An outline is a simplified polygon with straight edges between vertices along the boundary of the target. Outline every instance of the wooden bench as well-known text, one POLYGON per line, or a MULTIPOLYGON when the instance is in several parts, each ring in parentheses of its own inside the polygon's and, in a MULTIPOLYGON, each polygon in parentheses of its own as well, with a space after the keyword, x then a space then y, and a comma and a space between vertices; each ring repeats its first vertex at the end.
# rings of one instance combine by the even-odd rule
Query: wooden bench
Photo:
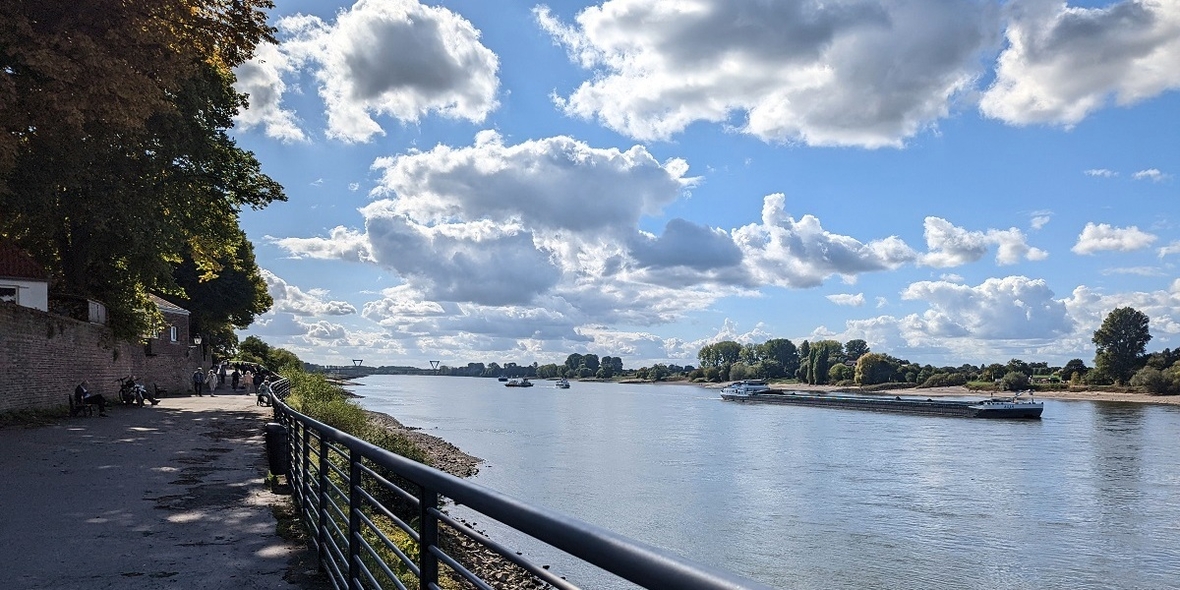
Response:
POLYGON ((89 416, 93 415, 94 408, 92 404, 87 404, 73 394, 68 394, 69 416, 71 417, 84 415, 89 416))

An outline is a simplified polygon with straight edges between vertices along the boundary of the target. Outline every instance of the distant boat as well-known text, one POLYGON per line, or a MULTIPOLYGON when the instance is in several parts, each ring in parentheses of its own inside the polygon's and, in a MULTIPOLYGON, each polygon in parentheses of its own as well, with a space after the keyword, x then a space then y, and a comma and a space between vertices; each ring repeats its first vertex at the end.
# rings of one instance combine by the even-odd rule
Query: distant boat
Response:
POLYGON ((510 378, 505 381, 505 387, 532 387, 533 383, 528 380, 528 378, 510 378))
POLYGON ((563 377, 555 382, 555 387, 561 389, 570 389, 570 384, 568 380, 563 377))
POLYGON ((508 381, 508 377, 504 375, 500 375, 498 378, 499 383, 500 382, 504 382, 508 381))
POLYGON ((983 418, 1039 419, 1043 411, 1043 403, 1031 400, 1025 401, 1018 399, 1020 392, 1009 398, 993 398, 977 401, 941 400, 894 397, 797 392, 774 390, 761 381, 747 380, 733 383, 721 390, 721 398, 727 401, 827 407, 886 412, 983 418))

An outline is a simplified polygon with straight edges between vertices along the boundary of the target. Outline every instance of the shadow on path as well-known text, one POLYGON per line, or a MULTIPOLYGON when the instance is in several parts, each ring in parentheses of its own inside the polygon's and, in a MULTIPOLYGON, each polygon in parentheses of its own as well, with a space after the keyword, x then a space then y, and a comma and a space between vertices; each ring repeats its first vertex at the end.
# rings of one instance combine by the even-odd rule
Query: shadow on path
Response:
POLYGON ((269 408, 256 408, 253 395, 219 395, 215 397, 172 397, 153 407, 113 407, 109 417, 75 417, 53 425, 27 429, 1 429, 0 539, 7 549, 0 553, 0 587, 27 589, 150 589, 164 588, 243 589, 319 589, 323 580, 300 563, 315 564, 308 551, 277 536, 272 506, 288 500, 267 490, 263 426, 270 416, 269 408))

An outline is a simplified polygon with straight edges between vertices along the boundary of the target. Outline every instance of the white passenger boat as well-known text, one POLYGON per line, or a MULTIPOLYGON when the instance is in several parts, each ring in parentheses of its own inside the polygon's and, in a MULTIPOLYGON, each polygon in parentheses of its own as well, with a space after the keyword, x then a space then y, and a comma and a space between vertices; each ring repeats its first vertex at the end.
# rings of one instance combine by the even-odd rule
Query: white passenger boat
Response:
POLYGON ((555 383, 555 387, 561 389, 570 389, 570 384, 568 380, 564 378, 560 378, 555 383))
POLYGON ((731 383, 721 390, 722 397, 749 397, 753 395, 770 391, 770 387, 762 380, 742 380, 731 383))
POLYGON ((505 387, 532 387, 533 383, 527 378, 509 378, 505 383, 505 387))

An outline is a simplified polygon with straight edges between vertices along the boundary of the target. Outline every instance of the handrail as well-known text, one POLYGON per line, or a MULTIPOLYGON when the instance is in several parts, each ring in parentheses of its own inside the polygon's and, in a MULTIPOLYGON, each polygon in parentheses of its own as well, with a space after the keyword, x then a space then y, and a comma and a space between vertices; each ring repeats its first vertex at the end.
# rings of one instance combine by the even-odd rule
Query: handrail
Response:
MULTIPOLYGON (((313 546, 319 552, 321 569, 333 578, 335 588, 367 588, 402 587, 402 581, 390 580, 390 586, 379 585, 374 577, 399 568, 397 563, 382 562, 373 572, 364 561, 377 554, 365 540, 365 533, 373 533, 371 515, 390 512, 391 508, 373 503, 382 490, 416 498, 412 514, 393 519, 399 527, 412 520, 414 528, 403 532, 417 540, 417 563, 407 563, 399 550, 400 561, 417 575, 420 589, 438 588, 439 565, 456 566, 460 560, 444 548, 439 523, 452 527, 453 519, 440 509, 443 496, 583 561, 646 588, 676 588, 686 590, 762 590, 770 587, 726 571, 696 564, 657 547, 636 541, 595 525, 527 503, 396 454, 331 427, 290 408, 284 401, 291 384, 284 378, 275 383, 274 415, 287 430, 288 478, 313 546), (418 494, 412 494, 382 476, 364 476, 382 468, 417 487, 418 494), (348 455, 348 466, 328 465, 333 454, 348 455), (342 510, 348 518, 340 518, 336 510, 342 510)), ((511 561, 524 564, 523 568, 558 588, 576 588, 571 583, 513 554, 511 561)), ((465 537, 503 555, 503 547, 470 529, 461 531, 465 537)), ((468 575, 469 564, 460 574, 468 575)), ((481 588, 488 585, 478 578, 481 588)))

